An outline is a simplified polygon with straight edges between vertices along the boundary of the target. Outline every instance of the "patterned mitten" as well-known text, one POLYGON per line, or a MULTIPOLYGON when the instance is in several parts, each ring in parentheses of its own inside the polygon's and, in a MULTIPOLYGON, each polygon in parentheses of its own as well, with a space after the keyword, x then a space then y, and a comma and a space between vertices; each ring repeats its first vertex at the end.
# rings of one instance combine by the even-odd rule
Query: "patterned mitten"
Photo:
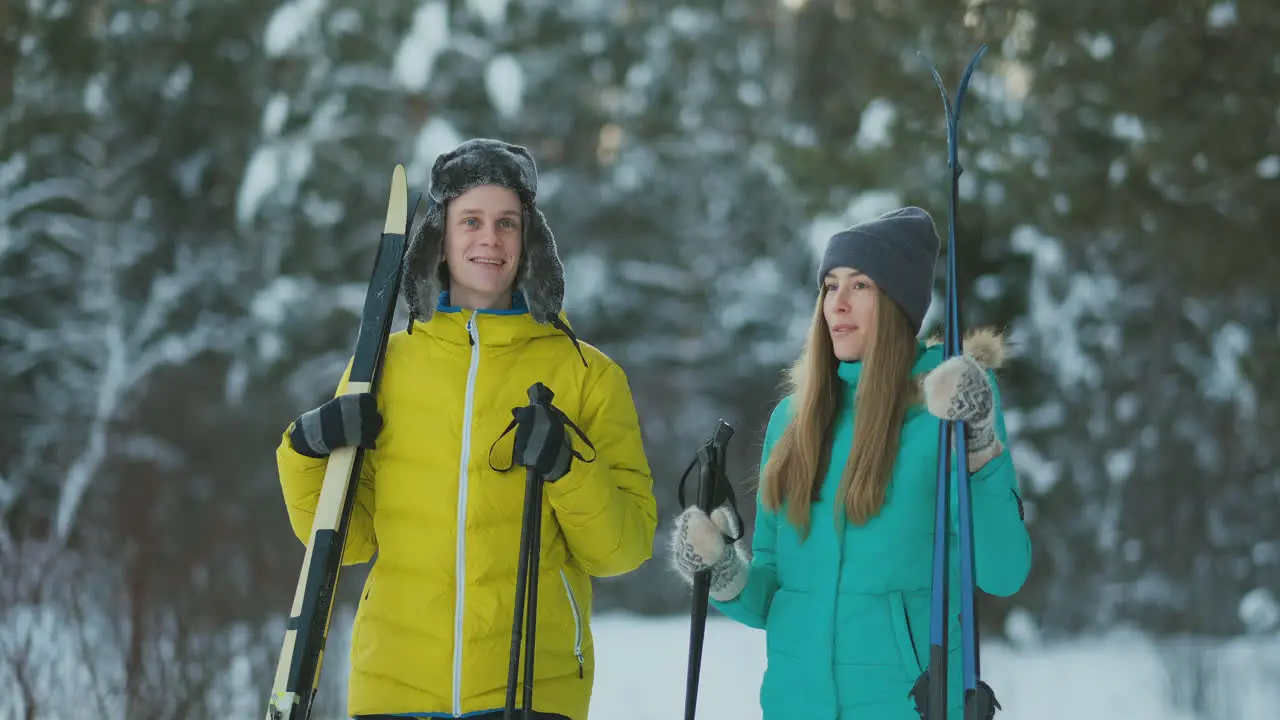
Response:
POLYGON ((994 431, 994 393, 986 372, 980 364, 969 355, 959 355, 946 360, 925 377, 923 385, 926 405, 930 413, 943 420, 959 420, 965 423, 969 470, 976 471, 1004 450, 994 431))
POLYGON ((670 543, 672 565, 683 579, 692 586, 695 573, 710 569, 709 595, 715 600, 725 602, 732 600, 740 594, 746 583, 751 554, 735 516, 727 506, 722 505, 713 510, 710 516, 695 506, 688 507, 676 520, 670 543), (740 538, 735 542, 729 542, 735 537, 740 538))
POLYGON ((352 393, 340 395, 329 400, 320 406, 303 414, 296 419, 289 436, 291 447, 300 454, 317 459, 329 456, 332 451, 342 447, 359 447, 372 450, 382 426, 382 419, 377 409, 375 398, 372 393, 352 393))

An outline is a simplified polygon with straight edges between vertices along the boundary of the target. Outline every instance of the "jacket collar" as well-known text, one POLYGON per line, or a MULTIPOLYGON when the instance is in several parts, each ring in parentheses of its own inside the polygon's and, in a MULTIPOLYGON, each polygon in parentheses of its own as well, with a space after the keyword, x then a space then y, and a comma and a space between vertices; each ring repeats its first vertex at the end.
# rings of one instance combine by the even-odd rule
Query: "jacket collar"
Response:
MULTIPOLYGON (((915 376, 927 372, 939 363, 941 354, 938 349, 928 347, 924 341, 917 341, 917 357, 912 369, 912 375, 915 376)), ((864 365, 862 360, 850 362, 839 362, 837 373, 842 382, 851 390, 856 390, 864 365)))
MULTIPOLYGON (((536 322, 529 313, 529 309, 521 293, 513 293, 512 308, 470 310, 452 305, 448 291, 439 293, 435 309, 429 321, 414 320, 414 328, 446 342, 465 346, 470 343, 468 324, 474 319, 476 332, 482 344, 486 346, 513 345, 539 337, 561 334, 559 330, 549 325, 536 322)), ((561 312, 561 319, 567 327, 568 321, 561 312)))

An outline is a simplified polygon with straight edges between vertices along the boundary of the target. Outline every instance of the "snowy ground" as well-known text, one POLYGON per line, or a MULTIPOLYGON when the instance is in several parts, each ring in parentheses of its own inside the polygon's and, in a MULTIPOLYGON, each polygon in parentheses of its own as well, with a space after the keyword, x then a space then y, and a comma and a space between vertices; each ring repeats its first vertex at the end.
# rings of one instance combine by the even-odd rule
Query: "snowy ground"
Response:
MULTIPOLYGON (((1019 649, 992 642, 983 643, 983 672, 1003 707, 996 720, 1272 720, 1280 716, 1280 640, 1274 636, 1209 645, 1195 642, 1161 644, 1160 649, 1140 636, 1118 633, 1108 637, 1053 646, 1019 649)), ((599 668, 590 717, 608 720, 677 720, 682 717, 689 628, 687 617, 652 619, 613 615, 594 619, 599 668)), ((708 624, 699 701, 698 720, 749 720, 761 717, 756 694, 764 664, 764 634, 713 615, 708 624)))
MULTIPOLYGON (((996 720, 1274 720, 1280 713, 1280 635, 1242 638, 1226 642, 1195 640, 1154 642, 1138 634, 1117 632, 1102 637, 1047 646, 1016 647, 991 641, 983 642, 983 672, 1003 705, 996 720)), ((683 716, 683 698, 687 664, 689 622, 686 616, 654 618, 612 614, 593 618, 597 649, 597 675, 590 720, 680 720, 683 716)), ((708 623, 697 720, 760 720, 757 695, 764 664, 764 634, 713 614, 708 623)), ((332 636, 332 656, 346 659, 346 637, 332 636)), ((324 674, 335 680, 346 675, 340 661, 324 674)), ((349 628, 349 613, 340 622, 335 612, 335 627, 349 628)))
MULTIPOLYGON (((1153 641, 1135 633, 1115 632, 1102 637, 1044 646, 983 642, 983 676, 993 687, 1004 708, 996 720, 1275 720, 1280 714, 1280 635, 1259 635, 1218 642, 1193 639, 1153 641)), ((679 720, 682 716, 689 629, 687 616, 652 618, 607 613, 593 620, 597 649, 597 676, 590 720, 679 720)), ((112 655, 92 674, 74 660, 85 639, 58 631, 69 628, 50 613, 0 613, 0 720, 23 717, 14 676, 5 661, 6 639, 39 638, 37 661, 51 661, 33 680, 42 691, 51 685, 72 690, 44 696, 38 719, 79 717, 74 709, 96 681, 119 680, 109 670, 120 661, 112 655)), ((698 720, 751 720, 761 718, 757 697, 764 661, 764 634, 714 615, 709 620, 704 655, 698 720)), ((343 708, 352 607, 336 608, 315 720, 341 720, 343 708)), ((238 665, 211 690, 225 702, 208 717, 222 718, 260 717, 264 700, 257 692, 230 692, 229 687, 261 686, 264 680, 238 665)), ((277 637, 282 629, 273 626, 265 635, 277 637)), ((260 632, 238 632, 243 641, 260 632)))

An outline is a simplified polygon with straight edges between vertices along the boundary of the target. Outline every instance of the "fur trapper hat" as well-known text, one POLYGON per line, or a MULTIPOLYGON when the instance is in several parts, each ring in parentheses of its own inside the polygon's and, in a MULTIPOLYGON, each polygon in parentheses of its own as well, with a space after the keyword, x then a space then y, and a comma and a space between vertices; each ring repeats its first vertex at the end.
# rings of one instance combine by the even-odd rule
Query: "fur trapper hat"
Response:
POLYGON ((412 238, 406 252, 403 286, 410 313, 409 328, 415 320, 426 322, 433 316, 439 294, 448 284, 448 270, 444 263, 443 239, 446 209, 452 200, 479 185, 496 185, 512 190, 520 199, 523 210, 523 236, 521 260, 516 279, 516 290, 522 293, 532 317, 538 322, 552 325, 571 335, 560 318, 564 292, 564 272, 553 235, 536 203, 538 179, 535 162, 525 147, 491 139, 479 138, 469 140, 438 157, 433 164, 424 221, 412 238))

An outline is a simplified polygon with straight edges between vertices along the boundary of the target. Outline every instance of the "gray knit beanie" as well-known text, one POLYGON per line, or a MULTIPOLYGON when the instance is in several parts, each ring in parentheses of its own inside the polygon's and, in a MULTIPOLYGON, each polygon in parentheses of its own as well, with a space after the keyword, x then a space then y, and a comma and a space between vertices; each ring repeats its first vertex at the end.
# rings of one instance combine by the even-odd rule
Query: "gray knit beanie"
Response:
POLYGON ((816 276, 820 288, 828 272, 837 267, 850 267, 864 273, 905 312, 915 333, 919 333, 930 304, 934 272, 941 244, 930 215, 920 208, 909 206, 888 212, 875 219, 858 224, 837 233, 829 240, 816 276))

